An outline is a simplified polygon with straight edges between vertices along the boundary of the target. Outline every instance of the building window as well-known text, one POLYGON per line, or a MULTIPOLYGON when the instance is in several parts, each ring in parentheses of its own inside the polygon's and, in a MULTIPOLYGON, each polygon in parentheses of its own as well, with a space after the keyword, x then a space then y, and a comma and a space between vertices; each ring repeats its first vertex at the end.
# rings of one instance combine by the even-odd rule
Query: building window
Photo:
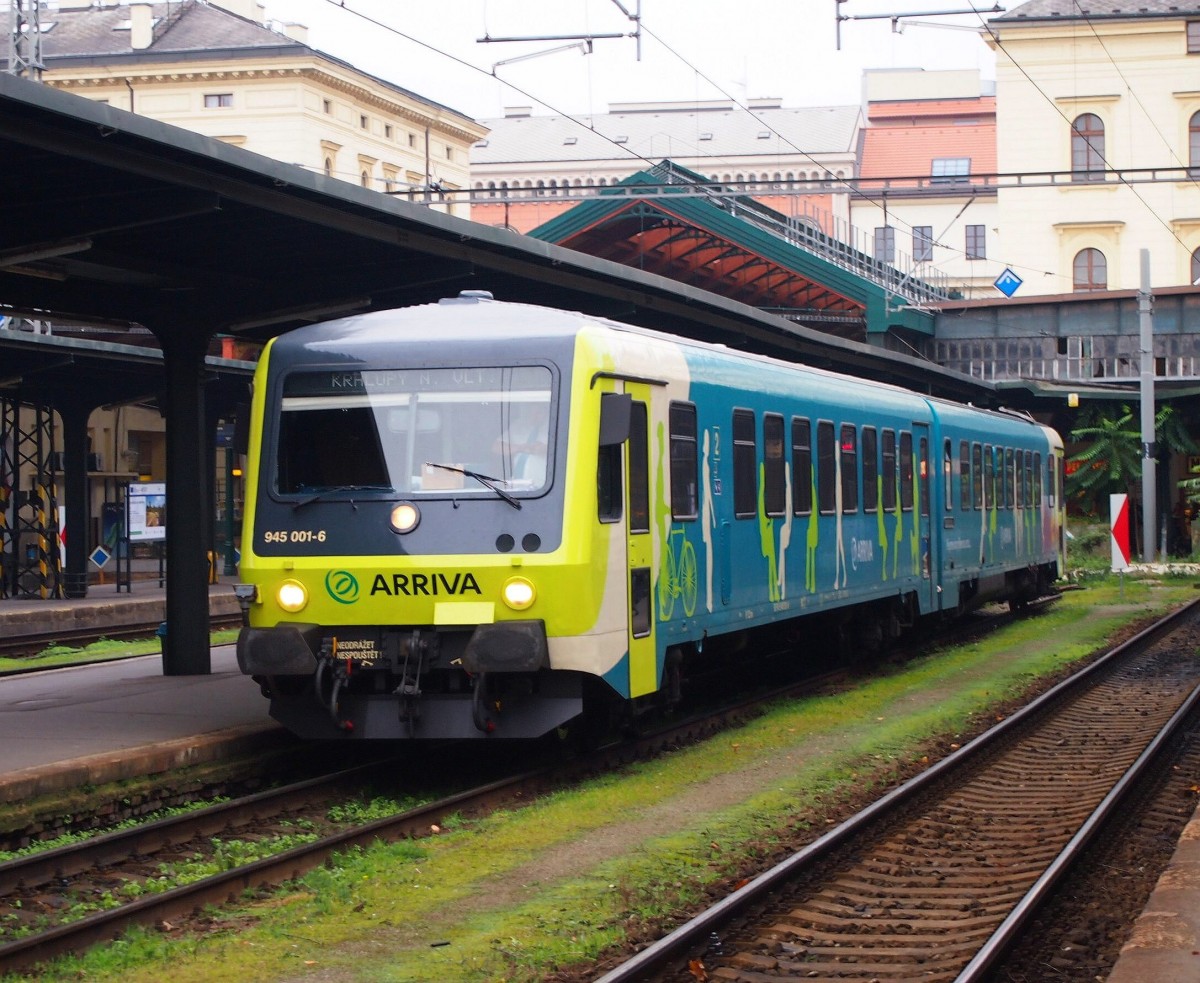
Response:
POLYGON ((360 183, 363 188, 370 187, 371 179, 368 171, 363 170, 360 175, 360 183))
POLYGON ((1189 159, 1190 171, 1189 176, 1194 179, 1200 176, 1200 110, 1192 115, 1189 121, 1189 159))
POLYGON ((984 225, 967 225, 965 243, 966 259, 971 260, 981 260, 986 259, 986 229, 984 225))
POLYGON ((322 104, 323 112, 328 115, 332 115, 333 109, 333 105, 331 99, 323 99, 322 104))
POLYGON ((416 144, 416 135, 409 132, 408 137, 408 146, 411 148, 415 148, 416 144))
POLYGON ((1196 248, 1191 255, 1191 283, 1194 285, 1200 285, 1200 248, 1196 248))
POLYGON ((1076 118, 1072 125, 1071 142, 1072 176, 1074 180, 1085 181, 1104 181, 1105 132, 1103 122, 1096 114, 1085 113, 1076 118))
POLYGON ((1187 50, 1188 54, 1200 54, 1200 21, 1189 21, 1186 26, 1187 50))
POLYGON ((386 139, 391 140, 393 137, 394 129, 392 124, 384 124, 384 135, 386 139))
POLYGON ((217 94, 204 94, 204 108, 208 109, 219 108, 231 108, 233 105, 233 97, 232 93, 221 93, 217 94))
POLYGON ((447 145, 445 149, 445 156, 446 160, 450 161, 454 159, 454 147, 447 145))
POLYGON ((895 248, 895 228, 890 226, 875 227, 874 234, 874 257, 877 261, 889 263, 894 262, 895 248))
POLYGON ((931 175, 931 184, 938 185, 959 183, 970 174, 970 158, 934 158, 932 162, 931 175))
POLYGON ((914 262, 927 262, 932 260, 933 240, 931 226, 914 226, 912 236, 912 257, 914 262))
POLYGON ((1073 263, 1073 291, 1078 292, 1087 292, 1107 290, 1107 269, 1106 258, 1100 250, 1092 248, 1087 248, 1076 254, 1073 263))
POLYGON ((360 124, 360 128, 365 130, 369 128, 369 119, 367 115, 364 114, 359 117, 360 124))
POLYGON ((324 175, 331 178, 333 174, 333 163, 331 157, 326 157, 324 160, 324 175))

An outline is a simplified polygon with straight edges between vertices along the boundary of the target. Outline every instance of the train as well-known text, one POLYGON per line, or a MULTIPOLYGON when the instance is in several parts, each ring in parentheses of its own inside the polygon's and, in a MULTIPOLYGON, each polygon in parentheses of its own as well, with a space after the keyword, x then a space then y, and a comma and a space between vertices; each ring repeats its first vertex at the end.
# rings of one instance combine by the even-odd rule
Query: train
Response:
POLYGON ((342 318, 294 330, 269 341, 257 367, 248 417, 244 517, 238 592, 245 618, 236 646, 240 670, 258 681, 275 719, 304 739, 525 740, 586 729, 596 719, 677 703, 691 668, 721 657, 725 674, 750 674, 759 647, 744 642, 756 632, 784 639, 797 667, 878 650, 912 626, 998 601, 1020 606, 1049 591, 1065 569, 1063 444, 1057 432, 1021 412, 974 407, 888 385, 580 313, 495 300, 487 291, 468 291, 435 303, 342 318))

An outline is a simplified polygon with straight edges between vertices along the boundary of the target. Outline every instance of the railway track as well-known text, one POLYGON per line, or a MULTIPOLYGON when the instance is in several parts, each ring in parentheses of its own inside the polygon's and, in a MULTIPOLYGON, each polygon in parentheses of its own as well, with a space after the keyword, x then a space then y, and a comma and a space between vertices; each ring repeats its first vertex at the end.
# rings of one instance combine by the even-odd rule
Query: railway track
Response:
POLYGON ((653 980, 777 981, 782 979, 972 981, 985 979, 1127 794, 1180 729, 1196 726, 1196 706, 1200 701, 1200 669, 1193 658, 1200 643, 1199 600, 1132 639, 947 758, 606 975, 601 983, 653 980))
MULTIPOLYGON (((160 621, 154 621, 101 628, 57 629, 51 632, 0 638, 0 657, 11 658, 26 658, 34 656, 53 646, 66 646, 81 648, 103 639, 153 639, 160 621)), ((223 615, 214 613, 210 619, 211 630, 238 628, 241 624, 241 616, 237 613, 223 615)), ((12 674, 16 672, 37 671, 38 666, 27 669, 8 670, 2 674, 12 674)))
MULTIPOLYGON (((204 906, 224 904, 247 891, 281 884, 323 864, 337 853, 376 842, 426 836, 449 815, 474 816, 514 801, 527 801, 537 794, 704 737, 737 724, 758 713, 764 701, 808 693, 831 682, 832 674, 759 694, 738 703, 540 770, 511 773, 392 816, 324 833, 315 841, 161 893, 144 895, 115 908, 49 927, 0 944, 0 974, 26 971, 47 960, 116 938, 123 930, 136 925, 159 925, 188 916, 204 906)), ((0 920, 17 912, 44 911, 65 894, 98 894, 129 879, 148 879, 162 854, 192 853, 219 835, 261 836, 302 815, 308 819, 325 810, 325 803, 338 795, 349 795, 381 767, 375 763, 212 806, 205 809, 0 864, 0 920)))
MULTIPOLYGON (((46 960, 115 938, 128 927, 178 921, 205 905, 222 904, 246 891, 283 883, 321 865, 336 853, 374 842, 425 836, 449 814, 476 815, 506 802, 525 800, 546 790, 712 734, 755 715, 765 701, 811 693, 830 684, 839 672, 757 693, 743 701, 542 771, 507 774, 394 816, 345 828, 325 830, 311 842, 162 893, 147 893, 114 908, 42 929, 37 914, 65 907, 63 897, 111 893, 128 882, 150 881, 161 859, 207 850, 213 837, 264 837, 300 816, 313 823, 335 797, 351 795, 380 768, 377 763, 272 790, 0 864, 0 919, 9 915, 10 924, 25 914, 24 936, 0 943, 0 973, 25 971, 46 960)), ((980 618, 958 630, 978 635, 1012 619, 1007 615, 980 618)))

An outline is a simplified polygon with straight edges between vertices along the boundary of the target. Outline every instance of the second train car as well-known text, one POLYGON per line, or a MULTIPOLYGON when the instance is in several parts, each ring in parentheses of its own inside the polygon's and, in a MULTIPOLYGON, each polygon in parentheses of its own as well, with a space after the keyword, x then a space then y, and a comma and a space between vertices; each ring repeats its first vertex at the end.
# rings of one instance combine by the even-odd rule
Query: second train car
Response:
MULTIPOLYGON (((1048 589, 1063 566, 1062 442, 1056 433, 1021 414, 978 409, 892 387, 575 313, 496 301, 480 291, 439 303, 351 317, 298 329, 270 342, 254 380, 239 591, 248 615, 237 645, 240 668, 260 682, 275 718, 303 737, 531 739, 585 717, 596 706, 637 707, 677 697, 680 679, 700 656, 751 631, 786 622, 794 639, 791 658, 816 663, 808 626, 830 629, 847 653, 873 648, 924 617, 959 613, 991 599, 1020 604, 1048 589)), ((755 655, 747 646, 728 663, 735 672, 755 655)))

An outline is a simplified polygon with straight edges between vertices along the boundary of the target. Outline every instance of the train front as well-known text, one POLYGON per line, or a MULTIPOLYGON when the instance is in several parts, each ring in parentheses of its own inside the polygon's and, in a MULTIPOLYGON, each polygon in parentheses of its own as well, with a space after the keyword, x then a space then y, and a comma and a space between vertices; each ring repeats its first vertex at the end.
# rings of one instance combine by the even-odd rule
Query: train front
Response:
MULTIPOLYGON (((256 373, 239 593, 248 617, 238 641, 239 666, 261 684, 275 718, 300 736, 388 739, 525 738, 542 735, 576 716, 582 708, 580 673, 550 671, 545 606, 538 603, 538 574, 561 562, 572 337, 504 321, 503 306, 454 302, 351 318, 298 330, 273 341, 256 373)), ((555 567, 555 576, 569 583, 572 569, 555 567)))

